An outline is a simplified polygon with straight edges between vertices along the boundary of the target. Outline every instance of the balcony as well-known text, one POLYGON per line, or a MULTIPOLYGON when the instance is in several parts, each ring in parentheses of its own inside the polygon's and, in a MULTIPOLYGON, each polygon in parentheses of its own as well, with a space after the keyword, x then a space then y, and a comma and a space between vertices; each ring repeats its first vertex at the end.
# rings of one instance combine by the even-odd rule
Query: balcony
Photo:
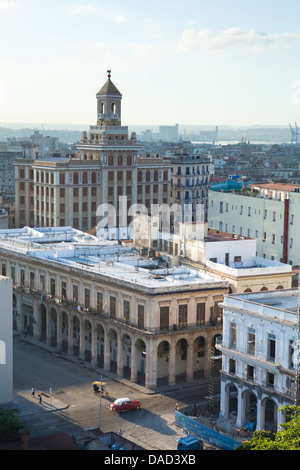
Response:
POLYGON ((260 352, 256 351, 253 345, 247 345, 247 347, 243 347, 239 345, 235 342, 230 343, 225 343, 223 339, 217 336, 215 347, 222 352, 227 353, 235 353, 235 356, 239 356, 246 360, 250 355, 252 361, 256 361, 260 365, 266 364, 264 365, 272 368, 273 370, 281 367, 279 358, 277 363, 276 358, 270 357, 260 352))

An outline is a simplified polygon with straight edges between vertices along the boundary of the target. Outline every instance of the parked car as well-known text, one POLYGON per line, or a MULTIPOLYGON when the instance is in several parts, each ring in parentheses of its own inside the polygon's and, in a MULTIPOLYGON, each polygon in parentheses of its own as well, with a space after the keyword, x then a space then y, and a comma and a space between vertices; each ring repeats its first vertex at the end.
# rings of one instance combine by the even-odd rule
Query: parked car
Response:
POLYGON ((128 398, 124 397, 126 398, 120 398, 116 400, 112 403, 110 404, 109 409, 112 411, 120 412, 125 411, 136 409, 138 409, 137 410, 141 408, 141 403, 137 400, 132 400, 128 398))

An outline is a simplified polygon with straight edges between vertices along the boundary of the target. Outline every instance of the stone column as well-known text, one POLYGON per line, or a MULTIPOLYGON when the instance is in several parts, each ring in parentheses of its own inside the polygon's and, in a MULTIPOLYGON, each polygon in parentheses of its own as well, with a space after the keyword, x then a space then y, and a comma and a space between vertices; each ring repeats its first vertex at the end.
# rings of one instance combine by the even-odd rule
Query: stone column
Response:
POLYGON ((157 386, 157 345, 155 344, 154 343, 152 339, 148 339, 146 342, 146 356, 145 379, 145 387, 151 389, 155 389, 157 386))
POLYGON ((176 381, 176 376, 175 378, 176 372, 176 344, 174 338, 172 338, 169 351, 169 359, 168 378, 168 384, 171 385, 175 385, 176 381))
POLYGON ((132 342, 131 347, 131 372, 130 381, 135 382, 137 382, 137 348, 135 342, 132 341, 132 338, 131 341, 132 342))
POLYGON ((104 369, 108 371, 110 370, 110 339, 109 335, 106 330, 104 333, 104 369))
POLYGON ((227 387, 227 392, 226 389, 226 380, 221 377, 221 389, 220 412, 220 416, 224 417, 224 419, 228 419, 229 417, 229 387, 227 387))
POLYGON ((189 338, 188 344, 187 347, 187 365, 186 380, 187 382, 191 382, 193 381, 193 377, 194 367, 193 369, 194 361, 194 355, 193 353, 194 349, 194 345, 193 338, 189 338))
POLYGON ((85 337, 84 318, 82 317, 80 317, 80 333, 79 352, 79 359, 84 360, 85 360, 85 337))
POLYGON ((41 335, 41 326, 40 321, 39 306, 38 308, 39 302, 37 296, 33 296, 33 338, 39 340, 41 335))
POLYGON ((244 424, 244 405, 242 397, 242 388, 240 387, 238 387, 238 404, 237 417, 236 424, 238 427, 242 427, 244 424))
POLYGON ((95 323, 95 321, 93 321, 92 324, 92 344, 91 349, 92 347, 91 356, 91 362, 93 365, 97 365, 97 326, 95 323))
POLYGON ((57 314, 57 350, 60 351, 62 350, 62 312, 59 310, 57 314))
POLYGON ((73 320, 71 314, 69 314, 68 317, 68 354, 72 356, 74 353, 74 347, 73 328, 73 320))
POLYGON ((117 358, 117 375, 123 377, 123 344, 121 339, 121 335, 119 332, 118 337, 117 345, 118 343, 117 358))
POLYGON ((46 343, 47 345, 51 345, 51 315, 52 307, 50 307, 47 309, 46 316, 46 343))
POLYGON ((264 422, 263 415, 264 411, 264 407, 262 404, 260 396, 257 400, 257 409, 256 426, 256 430, 263 430, 264 426, 264 422))

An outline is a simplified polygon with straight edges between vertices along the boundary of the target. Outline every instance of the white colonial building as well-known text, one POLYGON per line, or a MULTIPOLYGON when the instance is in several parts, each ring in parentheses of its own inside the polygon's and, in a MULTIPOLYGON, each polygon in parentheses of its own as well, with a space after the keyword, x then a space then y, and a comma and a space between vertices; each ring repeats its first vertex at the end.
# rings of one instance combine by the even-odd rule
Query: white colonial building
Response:
POLYGON ((242 427, 247 423, 253 422, 256 430, 271 429, 276 431, 281 429, 280 424, 285 422, 285 413, 279 409, 285 405, 294 404, 295 373, 295 343, 297 335, 298 290, 294 289, 243 294, 226 296, 222 305, 223 309, 223 338, 216 347, 222 352, 221 393, 220 416, 238 427, 242 427))
POLYGON ((13 342, 12 313, 12 280, 3 276, 0 276, 0 297, 1 301, 0 306, 0 405, 12 401, 13 387, 13 350, 12 346, 13 342))

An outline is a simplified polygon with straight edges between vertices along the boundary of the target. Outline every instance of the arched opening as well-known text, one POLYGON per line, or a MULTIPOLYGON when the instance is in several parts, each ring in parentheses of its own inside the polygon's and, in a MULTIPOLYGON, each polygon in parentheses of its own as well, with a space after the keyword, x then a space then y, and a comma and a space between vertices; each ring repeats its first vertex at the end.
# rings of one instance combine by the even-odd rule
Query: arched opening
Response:
POLYGON ((109 166, 113 166, 114 165, 114 161, 113 156, 110 155, 108 158, 108 164, 109 166))
POLYGON ((137 382, 143 385, 145 385, 145 379, 146 359, 146 347, 145 342, 141 339, 137 339, 135 345, 136 348, 135 353, 137 357, 137 382))
POLYGON ((275 401, 269 398, 266 398, 263 404, 264 406, 264 427, 263 429, 274 432, 277 432, 277 405, 275 401))
POLYGON ((280 285, 276 287, 276 290, 280 290, 285 288, 281 285, 280 285))
POLYGON ((176 381, 185 381, 186 379, 187 363, 187 351, 188 347, 186 339, 181 339, 176 343, 175 352, 176 350, 175 367, 175 377, 176 381))
POLYGON ((42 303, 40 307, 41 325, 41 330, 40 332, 41 340, 46 340, 46 326, 47 324, 46 319, 47 313, 46 306, 43 304, 42 303))
POLYGON ((91 181, 92 183, 96 183, 97 178, 96 180, 96 174, 94 171, 91 176, 91 181))
POLYGON ((244 293, 250 293, 253 291, 249 288, 248 288, 244 290, 244 293))
POLYGON ((62 342, 61 347, 63 352, 68 352, 68 336, 69 328, 68 321, 68 317, 67 313, 63 311, 61 317, 61 338, 62 342))
POLYGON ((118 165, 121 166, 123 165, 123 159, 122 155, 119 155, 118 158, 118 165))
POLYGON ((108 335, 110 344, 110 370, 115 373, 117 373, 117 363, 118 343, 118 338, 117 334, 115 330, 110 330, 108 335))
POLYGON ((261 288, 260 291, 268 291, 267 286, 266 288, 265 286, 261 288))
POLYGON ((229 384, 227 388, 228 398, 228 414, 230 419, 235 423, 237 418, 238 406, 238 391, 237 387, 233 384, 229 384))
POLYGON ((138 171, 138 182, 142 182, 142 171, 138 171))
POLYGON ((85 172, 84 171, 82 177, 82 181, 85 185, 87 183, 88 179, 87 173, 85 172))
POLYGON ((73 320, 73 344, 73 355, 78 357, 80 352, 80 333, 81 335, 80 328, 80 322, 78 317, 74 315, 73 320))
POLYGON ((78 174, 76 171, 73 176, 73 184, 78 184, 79 181, 78 174))
POLYGON ((255 394, 249 390, 246 390, 243 395, 244 404, 245 410, 245 421, 248 427, 253 432, 256 428, 257 418, 257 398, 255 394))
POLYGON ((92 344, 92 326, 89 320, 85 320, 84 325, 84 332, 83 332, 85 339, 85 359, 87 362, 91 362, 92 344))
POLYGON ((158 345, 157 352, 157 383, 158 385, 163 384, 161 385, 169 383, 168 382, 169 368, 169 360, 170 346, 168 342, 167 341, 163 341, 158 345))
POLYGON ((131 372, 131 339, 129 335, 125 333, 122 337, 121 341, 123 352, 123 376, 128 379, 130 380, 131 372))
POLYGON ((96 332, 97 342, 97 361, 98 367, 103 368, 104 366, 104 352, 105 338, 105 334, 103 326, 100 324, 98 325, 97 326, 96 332))
POLYGON ((193 350, 194 356, 193 366, 194 374, 194 379, 203 378, 204 378, 205 364, 205 338, 201 336, 197 338, 196 338, 194 342, 194 346, 193 350))
POLYGON ((50 326, 49 324, 50 330, 51 344, 53 347, 57 347, 57 323, 58 319, 57 312, 54 308, 51 308, 50 315, 50 326))

